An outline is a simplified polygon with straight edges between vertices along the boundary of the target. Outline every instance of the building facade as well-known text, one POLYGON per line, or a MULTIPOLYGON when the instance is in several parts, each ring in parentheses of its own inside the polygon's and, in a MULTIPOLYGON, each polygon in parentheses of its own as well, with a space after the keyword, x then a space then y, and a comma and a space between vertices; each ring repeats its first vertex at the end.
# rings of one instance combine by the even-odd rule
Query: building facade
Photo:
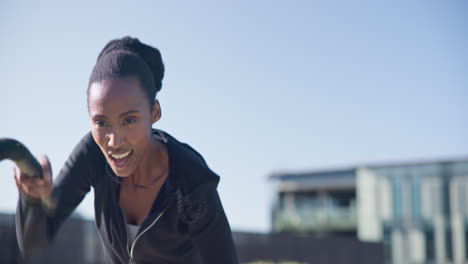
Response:
POLYGON ((307 173, 287 174, 277 174, 270 177, 275 179, 275 188, 277 196, 272 211, 272 224, 274 232, 294 232, 298 231, 308 233, 331 233, 343 235, 356 236, 357 232, 356 182, 355 169, 342 169, 340 170, 326 170, 307 173))
POLYGON ((272 226, 274 232, 293 231, 332 234, 343 234, 354 235, 362 241, 369 242, 380 242, 384 244, 387 263, 404 264, 409 263, 468 264, 468 159, 453 159, 453 160, 396 163, 373 165, 361 165, 344 169, 315 171, 298 174, 276 174, 270 177, 275 181, 276 199, 272 212, 272 226))

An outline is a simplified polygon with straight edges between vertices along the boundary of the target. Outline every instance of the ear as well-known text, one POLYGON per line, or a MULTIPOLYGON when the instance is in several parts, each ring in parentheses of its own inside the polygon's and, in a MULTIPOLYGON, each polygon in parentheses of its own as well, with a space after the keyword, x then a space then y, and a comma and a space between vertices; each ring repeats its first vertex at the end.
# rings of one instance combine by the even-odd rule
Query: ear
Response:
POLYGON ((151 120, 152 124, 156 123, 161 117, 161 109, 160 104, 158 100, 155 100, 153 106, 151 114, 151 120))

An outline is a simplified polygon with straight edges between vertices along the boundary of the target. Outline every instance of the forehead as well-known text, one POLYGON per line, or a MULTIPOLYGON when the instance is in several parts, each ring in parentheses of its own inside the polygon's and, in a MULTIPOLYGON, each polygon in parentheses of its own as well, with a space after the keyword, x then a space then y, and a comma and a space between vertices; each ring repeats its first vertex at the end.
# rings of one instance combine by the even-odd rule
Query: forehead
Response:
POLYGON ((92 83, 89 89, 88 100, 89 111, 91 116, 96 115, 107 115, 105 116, 117 115, 130 109, 141 109, 146 103, 147 105, 139 80, 135 77, 128 77, 124 78, 121 78, 92 83))

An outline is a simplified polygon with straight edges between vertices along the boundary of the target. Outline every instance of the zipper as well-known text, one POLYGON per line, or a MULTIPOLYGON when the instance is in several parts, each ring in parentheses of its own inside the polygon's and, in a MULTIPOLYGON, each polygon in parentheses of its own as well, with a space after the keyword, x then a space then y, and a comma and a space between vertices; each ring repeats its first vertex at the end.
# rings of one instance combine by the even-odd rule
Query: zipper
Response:
POLYGON ((136 237, 133 241, 130 251, 130 257, 131 263, 136 263, 133 260, 133 253, 135 245, 137 241, 142 235, 144 233, 150 229, 160 218, 165 212, 168 209, 164 209, 151 224, 144 230, 139 234, 136 237))

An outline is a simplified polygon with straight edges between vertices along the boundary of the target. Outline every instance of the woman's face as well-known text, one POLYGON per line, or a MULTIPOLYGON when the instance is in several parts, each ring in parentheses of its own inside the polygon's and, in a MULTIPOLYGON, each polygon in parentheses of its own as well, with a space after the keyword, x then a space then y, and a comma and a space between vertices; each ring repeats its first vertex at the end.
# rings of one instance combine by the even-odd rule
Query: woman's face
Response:
POLYGON ((159 120, 160 116, 160 109, 159 104, 156 100, 155 105, 151 110, 147 99, 143 91, 138 78, 134 77, 127 77, 118 79, 109 80, 93 83, 89 89, 88 98, 88 105, 92 128, 92 136, 100 148, 116 175, 123 177, 129 176, 133 174, 150 151, 150 147, 154 144, 151 128, 153 123, 159 120))

